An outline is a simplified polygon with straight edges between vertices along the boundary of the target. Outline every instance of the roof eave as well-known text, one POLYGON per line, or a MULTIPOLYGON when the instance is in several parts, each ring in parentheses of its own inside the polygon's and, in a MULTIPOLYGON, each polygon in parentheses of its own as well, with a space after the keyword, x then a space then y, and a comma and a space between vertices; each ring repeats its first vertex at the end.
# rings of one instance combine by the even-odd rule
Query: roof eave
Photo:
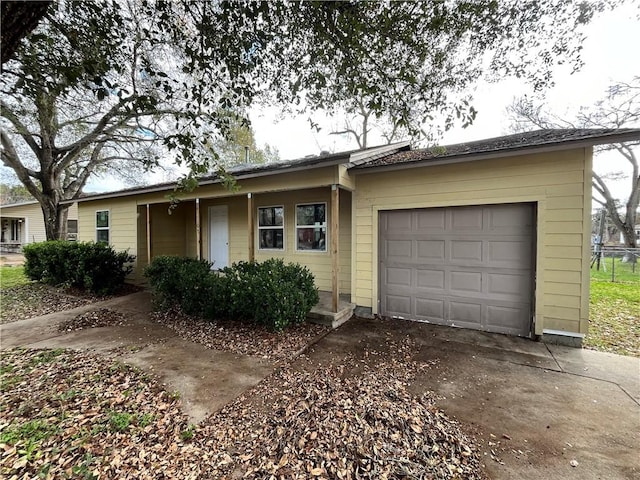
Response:
POLYGON ((572 140, 567 140, 537 145, 510 148, 476 153, 437 157, 393 164, 383 165, 358 166, 351 169, 350 173, 360 174, 380 172, 428 166, 433 166, 469 162, 494 158, 504 158, 515 154, 520 155, 558 151, 589 147, 596 145, 628 142, 640 140, 640 132, 632 131, 596 137, 572 140))

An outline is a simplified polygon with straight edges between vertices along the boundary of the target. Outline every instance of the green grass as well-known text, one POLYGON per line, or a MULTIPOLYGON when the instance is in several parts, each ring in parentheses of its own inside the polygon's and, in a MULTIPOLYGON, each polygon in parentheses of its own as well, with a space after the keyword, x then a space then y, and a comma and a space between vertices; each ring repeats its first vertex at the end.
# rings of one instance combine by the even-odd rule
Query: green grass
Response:
POLYGON ((0 289, 8 288, 25 284, 30 283, 28 279, 24 274, 24 268, 21 266, 2 266, 0 269, 0 289))
POLYGON ((615 282, 611 281, 612 270, 611 259, 607 257, 606 264, 607 271, 591 269, 590 323, 589 328, 589 333, 584 342, 585 348, 625 355, 640 357, 640 262, 633 273, 631 264, 615 261, 615 282))
POLYGON ((606 257, 601 260, 600 270, 596 270, 596 266, 595 263, 591 269, 591 277, 592 281, 595 280, 612 281, 612 276, 614 281, 619 282, 630 282, 635 283, 640 287, 640 260, 636 263, 634 272, 634 266, 630 263, 622 263, 620 258, 614 260, 610 257, 606 257))

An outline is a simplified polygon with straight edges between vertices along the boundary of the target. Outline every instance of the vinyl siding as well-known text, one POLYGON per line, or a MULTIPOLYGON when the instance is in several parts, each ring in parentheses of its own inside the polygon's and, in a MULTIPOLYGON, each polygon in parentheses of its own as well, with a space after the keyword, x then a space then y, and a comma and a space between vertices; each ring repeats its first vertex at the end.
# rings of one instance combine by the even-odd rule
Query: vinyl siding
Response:
MULTIPOLYGON (((46 241, 46 233, 43 214, 38 202, 6 207, 0 207, 0 217, 5 218, 23 218, 28 220, 23 225, 22 235, 22 243, 26 244, 30 243, 46 241)), ((68 220, 73 220, 78 219, 78 205, 73 203, 68 211, 68 220)))
POLYGON ((590 212, 591 208, 591 148, 552 153, 512 157, 459 164, 416 168, 358 175, 354 201, 356 244, 354 281, 355 303, 377 310, 378 290, 377 254, 378 242, 377 232, 378 212, 382 210, 504 203, 535 202, 537 206, 537 255, 536 262, 537 280, 535 298, 536 319, 535 334, 542 334, 543 329, 550 329, 586 333, 588 324, 590 212))

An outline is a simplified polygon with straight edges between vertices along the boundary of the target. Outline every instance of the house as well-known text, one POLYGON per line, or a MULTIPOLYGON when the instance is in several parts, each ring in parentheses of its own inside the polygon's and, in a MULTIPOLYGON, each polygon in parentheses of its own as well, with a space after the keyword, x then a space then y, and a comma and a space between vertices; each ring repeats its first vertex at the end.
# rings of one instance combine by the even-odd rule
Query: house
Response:
POLYGON ((542 130, 456 145, 413 150, 407 142, 268 165, 245 166, 234 171, 239 189, 229 191, 217 177, 202 178, 196 190, 182 195, 180 203, 170 212, 168 196, 174 189, 174 184, 163 184, 87 196, 78 200, 80 240, 102 240, 138 256, 134 279, 142 281, 142 270, 156 254, 184 255, 211 260, 217 268, 242 260, 264 260, 274 256, 309 266, 320 290, 330 292, 329 306, 334 313, 341 310, 341 294, 356 306, 357 313, 389 316, 574 344, 579 344, 588 328, 592 145, 640 139, 640 129, 599 130, 542 130))
MULTIPOLYGON (((0 249, 3 251, 9 251, 18 252, 24 244, 46 241, 46 234, 43 214, 40 205, 36 200, 23 202, 0 206, 0 249)), ((77 233, 77 228, 78 208, 76 203, 73 203, 69 209, 67 224, 68 230, 68 238, 75 240, 77 233)))

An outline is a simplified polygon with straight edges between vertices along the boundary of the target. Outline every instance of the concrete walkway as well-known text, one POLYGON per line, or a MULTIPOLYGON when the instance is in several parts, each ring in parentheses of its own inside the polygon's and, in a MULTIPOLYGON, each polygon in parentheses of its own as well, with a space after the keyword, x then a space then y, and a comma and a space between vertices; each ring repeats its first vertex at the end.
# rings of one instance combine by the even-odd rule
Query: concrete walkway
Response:
POLYGON ((194 424, 199 422, 259 382, 273 371, 274 363, 261 358, 208 349, 201 345, 181 339, 173 331, 150 320, 151 304, 149 292, 145 291, 87 305, 70 310, 0 325, 0 347, 4 349, 16 346, 35 348, 69 348, 102 354, 119 361, 135 365, 146 371, 157 375, 170 391, 179 391, 184 408, 194 424), (105 307, 123 313, 129 322, 127 326, 91 328, 68 333, 57 332, 58 325, 80 314, 105 307))

